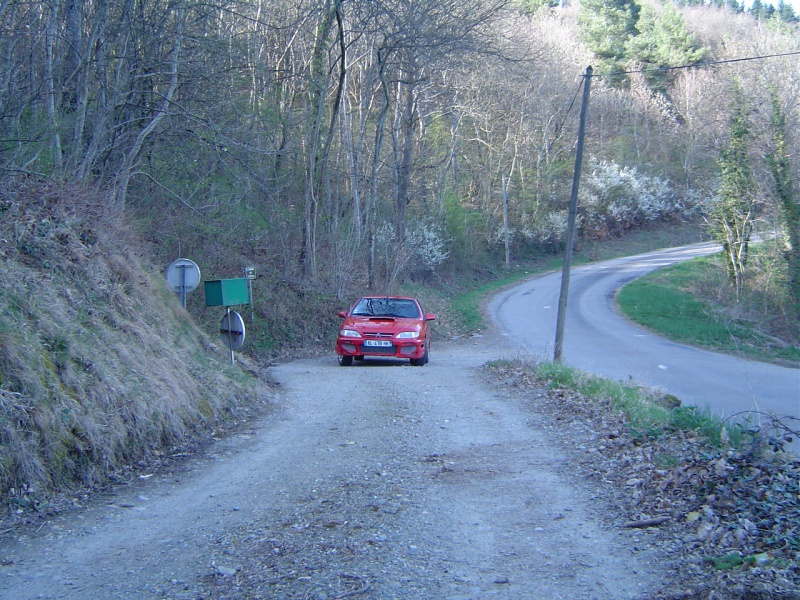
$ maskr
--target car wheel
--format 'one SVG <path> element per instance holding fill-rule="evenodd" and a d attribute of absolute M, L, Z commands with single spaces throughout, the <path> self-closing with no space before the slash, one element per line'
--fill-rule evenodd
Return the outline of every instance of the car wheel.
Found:
<path fill-rule="evenodd" d="M 344 366 L 342 367 L 351 366 L 353 363 L 353 356 L 347 356 L 339 355 L 338 358 L 339 365 Z"/>
<path fill-rule="evenodd" d="M 428 349 L 426 346 L 425 352 L 423 356 L 417 359 L 410 359 L 411 366 L 423 366 L 428 363 L 429 359 Z"/>

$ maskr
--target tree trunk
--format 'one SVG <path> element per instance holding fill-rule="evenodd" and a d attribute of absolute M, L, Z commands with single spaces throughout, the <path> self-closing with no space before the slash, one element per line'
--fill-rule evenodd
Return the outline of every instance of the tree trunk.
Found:
<path fill-rule="evenodd" d="M 401 134 L 401 148 L 400 159 L 397 169 L 397 180 L 395 226 L 395 242 L 401 252 L 405 241 L 405 230 L 407 207 L 410 201 L 409 193 L 410 185 L 414 128 L 414 69 L 409 67 L 404 73 L 404 80 L 401 84 L 400 122 Z"/>
<path fill-rule="evenodd" d="M 122 166 L 117 176 L 116 187 L 116 202 L 119 208 L 125 208 L 129 183 L 143 146 L 148 137 L 153 133 L 161 121 L 168 113 L 171 107 L 173 98 L 178 86 L 178 77 L 180 61 L 180 54 L 182 46 L 185 4 L 183 1 L 178 8 L 177 15 L 177 30 L 172 49 L 169 84 L 160 107 L 155 110 L 155 114 L 137 136 L 132 146 L 127 153 Z"/>
<path fill-rule="evenodd" d="M 58 19 L 58 3 L 54 1 L 51 6 L 50 16 L 48 22 L 46 40 L 45 73 L 46 87 L 46 107 L 51 133 L 54 167 L 57 173 L 61 172 L 63 165 L 62 151 L 56 103 L 56 87 L 54 79 L 54 60 L 56 33 L 56 26 Z"/>
<path fill-rule="evenodd" d="M 377 215 L 378 193 L 378 174 L 381 161 L 381 156 L 385 134 L 387 116 L 390 105 L 389 87 L 385 77 L 385 68 L 383 50 L 378 50 L 377 54 L 378 74 L 383 100 L 376 125 L 375 138 L 375 145 L 370 176 L 369 202 L 367 219 L 369 252 L 368 257 L 368 283 L 370 291 L 374 291 L 377 283 L 375 252 L 375 231 Z"/>

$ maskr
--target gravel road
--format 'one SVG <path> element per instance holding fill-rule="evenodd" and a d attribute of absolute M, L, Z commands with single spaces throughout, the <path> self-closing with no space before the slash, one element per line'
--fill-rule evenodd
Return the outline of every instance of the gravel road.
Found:
<path fill-rule="evenodd" d="M 508 352 L 500 339 L 489 336 L 434 344 L 429 365 L 419 369 L 400 362 L 372 361 L 342 369 L 333 355 L 289 362 L 268 369 L 279 389 L 273 414 L 169 469 L 145 474 L 110 494 L 48 518 L 34 529 L 5 531 L 0 539 L 0 598 L 40 598 L 197 598 L 544 599 L 604 599 L 653 598 L 669 581 L 668 569 L 635 531 L 619 529 L 607 515 L 602 494 L 574 476 L 569 457 L 513 388 L 491 386 L 479 366 Z"/>

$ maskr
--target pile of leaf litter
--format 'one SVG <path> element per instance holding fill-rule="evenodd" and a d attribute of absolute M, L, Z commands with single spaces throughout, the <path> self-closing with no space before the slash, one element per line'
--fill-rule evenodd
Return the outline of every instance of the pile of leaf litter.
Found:
<path fill-rule="evenodd" d="M 537 378 L 530 366 L 503 363 L 486 367 L 487 376 L 523 394 L 560 446 L 572 455 L 575 475 L 594 488 L 603 500 L 603 513 L 613 526 L 629 531 L 634 547 L 657 546 L 674 571 L 674 581 L 664 597 L 673 600 L 723 600 L 800 599 L 800 458 L 771 444 L 767 436 L 754 433 L 738 446 L 714 447 L 700 432 L 668 429 L 646 435 L 634 433 L 625 415 L 611 406 L 612 402 L 584 396 L 569 389 L 548 387 L 548 383 Z"/>

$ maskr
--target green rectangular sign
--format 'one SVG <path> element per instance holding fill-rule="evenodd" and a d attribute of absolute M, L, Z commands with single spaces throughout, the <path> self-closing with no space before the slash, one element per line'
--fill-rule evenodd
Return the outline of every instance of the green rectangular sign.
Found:
<path fill-rule="evenodd" d="M 204 282 L 205 298 L 206 306 L 229 306 L 247 304 L 250 302 L 248 287 L 246 278 L 236 278 L 232 279 L 210 280 Z"/>

